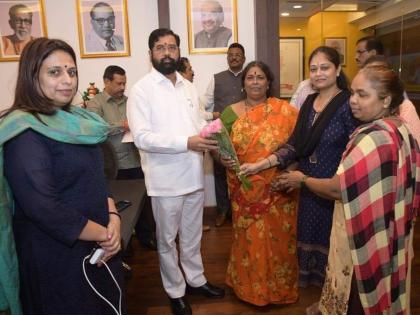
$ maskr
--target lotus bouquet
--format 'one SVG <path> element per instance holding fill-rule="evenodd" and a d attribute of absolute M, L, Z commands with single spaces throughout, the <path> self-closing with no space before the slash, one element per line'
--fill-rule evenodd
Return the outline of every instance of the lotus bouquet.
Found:
<path fill-rule="evenodd" d="M 218 141 L 219 153 L 223 156 L 228 157 L 235 161 L 234 170 L 242 184 L 243 190 L 249 190 L 252 185 L 250 181 L 243 175 L 238 175 L 240 171 L 239 166 L 239 161 L 235 150 L 232 143 L 228 132 L 220 119 L 217 119 L 204 126 L 199 135 L 204 138 L 210 138 L 214 139 Z"/>

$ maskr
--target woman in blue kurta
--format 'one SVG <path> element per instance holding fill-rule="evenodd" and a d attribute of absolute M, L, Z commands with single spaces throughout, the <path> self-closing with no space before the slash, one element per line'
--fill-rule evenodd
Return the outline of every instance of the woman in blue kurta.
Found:
<path fill-rule="evenodd" d="M 286 144 L 282 146 L 272 155 L 267 159 L 251 164 L 244 163 L 241 167 L 242 175 L 252 174 L 275 165 L 281 169 L 296 168 L 312 177 L 323 178 L 329 178 L 334 174 L 339 164 L 340 159 L 348 141 L 357 124 L 356 120 L 352 116 L 348 101 L 350 96 L 347 80 L 341 69 L 338 53 L 332 48 L 321 46 L 312 52 L 309 61 L 311 82 L 318 92 L 308 96 L 301 108 L 293 134 Z M 325 268 L 327 263 L 334 202 L 319 197 L 302 187 L 299 198 L 297 232 L 299 269 L 299 286 L 304 287 L 311 285 L 322 286 L 325 275 Z M 278 189 L 277 184 L 273 183 L 274 189 Z"/>
<path fill-rule="evenodd" d="M 14 105 L 3 115 L 0 125 L 0 161 L 4 163 L 1 176 L 0 214 L 8 220 L 12 211 L 13 231 L 18 262 L 20 282 L 20 298 L 24 315 L 89 314 L 115 314 L 110 307 L 95 294 L 84 278 L 82 267 L 83 260 L 98 243 L 105 251 L 104 257 L 121 287 L 122 281 L 121 259 L 114 257 L 120 248 L 120 219 L 112 199 L 108 195 L 103 169 L 102 153 L 96 144 L 106 139 L 108 127 L 101 118 L 80 108 L 71 107 L 70 103 L 77 90 L 77 73 L 75 52 L 64 41 L 39 38 L 28 44 L 21 55 Z M 88 275 L 96 288 L 118 308 L 119 291 L 105 269 L 85 262 Z M 14 305 L 13 294 L 5 294 L 13 314 L 20 314 L 20 309 Z M 13 252 L 13 243 L 9 252 L 1 251 L 3 257 Z M 11 257 L 9 270 L 16 270 Z M 13 240 L 8 234 L 8 239 Z"/>

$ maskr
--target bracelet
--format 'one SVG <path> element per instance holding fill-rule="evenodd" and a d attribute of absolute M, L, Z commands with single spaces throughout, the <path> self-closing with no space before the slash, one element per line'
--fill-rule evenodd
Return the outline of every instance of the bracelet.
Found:
<path fill-rule="evenodd" d="M 110 211 L 109 212 L 110 216 L 112 214 L 118 216 L 121 221 L 121 216 L 118 212 Z"/>
<path fill-rule="evenodd" d="M 269 163 L 269 168 L 273 167 L 272 166 L 271 162 L 269 158 L 266 158 L 266 159 Z"/>
<path fill-rule="evenodd" d="M 304 175 L 301 180 L 300 183 L 300 187 L 302 187 L 300 188 L 305 187 L 305 183 L 306 179 L 310 176 L 307 175 Z"/>

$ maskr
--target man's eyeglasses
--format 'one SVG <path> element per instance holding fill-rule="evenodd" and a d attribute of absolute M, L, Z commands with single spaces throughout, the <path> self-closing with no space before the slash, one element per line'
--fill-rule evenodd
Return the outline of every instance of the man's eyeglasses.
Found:
<path fill-rule="evenodd" d="M 167 49 L 170 52 L 168 53 L 173 53 L 177 51 L 178 50 L 178 46 L 176 45 L 158 45 L 152 49 L 156 50 L 155 51 L 162 54 L 166 52 Z"/>
<path fill-rule="evenodd" d="M 243 56 L 243 54 L 239 53 L 228 53 L 227 56 L 229 58 L 242 58 Z"/>
<path fill-rule="evenodd" d="M 107 22 L 109 24 L 114 24 L 115 22 L 115 16 L 112 16 L 105 19 L 103 18 L 98 18 L 96 19 L 94 18 L 92 19 L 100 25 L 106 24 L 104 23 Z"/>
<path fill-rule="evenodd" d="M 356 54 L 360 55 L 366 52 L 368 52 L 368 50 L 366 49 L 362 50 L 356 50 Z"/>
<path fill-rule="evenodd" d="M 32 19 L 25 19 L 17 18 L 13 18 L 12 20 L 14 24 L 20 24 L 31 25 L 32 23 Z"/>

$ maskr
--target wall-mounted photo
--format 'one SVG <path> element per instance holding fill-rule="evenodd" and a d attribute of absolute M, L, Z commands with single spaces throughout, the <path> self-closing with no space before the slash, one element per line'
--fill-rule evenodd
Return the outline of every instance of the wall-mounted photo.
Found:
<path fill-rule="evenodd" d="M 285 98 L 290 98 L 293 94 L 304 77 L 304 38 L 300 37 L 292 38 L 282 37 L 279 41 L 280 63 L 280 97 Z"/>
<path fill-rule="evenodd" d="M 47 36 L 47 32 L 45 22 L 44 5 L 43 0 L 32 1 L 18 0 L 20 1 L 6 0 L 0 0 L 0 34 L 1 38 L 0 57 L 0 61 L 17 61 L 23 49 L 29 41 L 38 37 Z"/>
<path fill-rule="evenodd" d="M 80 49 L 82 58 L 113 57 L 129 56 L 130 52 L 129 31 L 128 26 L 127 5 L 126 0 L 106 0 L 102 1 L 94 0 L 77 0 L 77 11 Z"/>
<path fill-rule="evenodd" d="M 234 42 L 238 42 L 237 33 L 237 5 L 236 0 L 187 0 L 188 33 L 189 35 L 189 54 L 209 54 L 226 53 L 229 45 Z"/>
<path fill-rule="evenodd" d="M 328 37 L 330 38 L 325 38 L 325 45 L 329 47 L 331 47 L 337 50 L 339 54 L 340 58 L 340 62 L 342 66 L 346 66 L 346 38 L 342 37 Z"/>

